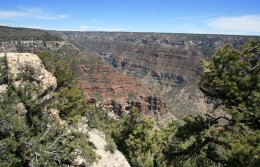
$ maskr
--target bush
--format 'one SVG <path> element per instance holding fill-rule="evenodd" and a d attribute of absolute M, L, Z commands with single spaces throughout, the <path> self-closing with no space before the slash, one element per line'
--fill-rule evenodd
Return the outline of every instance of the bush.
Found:
<path fill-rule="evenodd" d="M 76 88 L 69 88 L 65 87 L 67 88 L 62 88 L 57 92 L 56 92 L 54 96 L 55 102 L 54 100 L 54 105 L 60 112 L 60 114 L 61 118 L 65 119 L 83 115 L 86 113 L 86 105 L 84 96 L 82 91 Z"/>
<path fill-rule="evenodd" d="M 71 86 L 74 84 L 74 73 L 71 68 L 70 66 L 65 59 L 62 58 L 54 55 L 48 52 L 41 52 L 40 54 L 39 52 L 39 57 L 42 61 L 45 67 L 49 72 L 53 73 L 57 80 L 57 83 L 58 87 L 62 87 Z"/>
<path fill-rule="evenodd" d="M 115 143 L 112 139 L 107 137 L 106 139 L 107 143 L 105 147 L 105 150 L 110 152 L 113 153 L 114 153 L 117 148 L 116 144 Z"/>

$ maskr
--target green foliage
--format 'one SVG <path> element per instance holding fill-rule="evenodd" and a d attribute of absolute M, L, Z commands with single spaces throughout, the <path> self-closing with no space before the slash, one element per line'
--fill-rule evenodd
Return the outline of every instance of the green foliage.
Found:
<path fill-rule="evenodd" d="M 41 120 L 43 116 L 42 109 L 43 111 L 43 106 L 41 105 L 39 95 L 40 97 L 40 87 L 36 85 L 29 83 L 19 87 L 17 90 L 17 95 L 21 102 L 24 106 L 27 111 L 26 114 L 26 119 L 27 123 L 32 129 L 35 133 L 37 133 L 41 127 Z"/>
<path fill-rule="evenodd" d="M 8 71 L 6 65 L 7 61 L 5 56 L 3 57 L 1 57 L 0 60 L 0 84 L 7 84 L 8 82 Z"/>
<path fill-rule="evenodd" d="M 117 145 L 119 150 L 123 152 L 124 154 L 128 159 L 133 166 L 144 166 L 145 164 L 149 166 L 153 166 L 153 160 L 157 150 L 155 135 L 154 123 L 150 120 L 146 118 L 141 114 L 139 112 L 136 108 L 132 108 L 130 114 L 131 115 L 123 117 L 119 122 L 116 129 L 113 131 L 112 135 Z"/>
<path fill-rule="evenodd" d="M 260 41 L 252 40 L 240 48 L 242 50 L 235 50 L 227 45 L 217 51 L 210 61 L 203 61 L 203 74 L 200 79 L 199 86 L 203 93 L 207 96 L 209 100 L 215 104 L 215 108 L 222 106 L 227 113 L 232 117 L 219 116 L 221 117 L 215 117 L 209 114 L 204 119 L 200 116 L 194 117 L 189 116 L 183 120 L 187 123 L 178 128 L 176 133 L 168 144 L 168 148 L 163 152 L 169 163 L 178 166 L 260 166 L 260 141 L 259 132 L 260 122 L 259 117 L 260 91 Z"/>
<path fill-rule="evenodd" d="M 45 67 L 49 72 L 53 73 L 57 80 L 58 87 L 72 86 L 74 83 L 74 74 L 70 66 L 67 62 L 67 61 L 62 58 L 58 56 L 56 56 L 48 52 L 41 52 L 40 54 L 39 52 L 39 57 L 42 61 Z"/>
<path fill-rule="evenodd" d="M 82 157 L 87 160 L 87 162 L 91 164 L 97 160 L 97 157 L 93 149 L 90 145 L 88 140 L 88 136 L 87 136 L 82 133 L 77 132 L 73 132 L 70 137 L 70 143 L 68 145 L 72 148 L 80 152 L 82 156 Z"/>
<path fill-rule="evenodd" d="M 114 153 L 117 148 L 117 146 L 113 140 L 114 139 L 109 138 L 111 137 L 106 137 L 106 141 L 107 143 L 105 147 L 105 150 L 108 151 L 112 153 Z"/>
<path fill-rule="evenodd" d="M 25 68 L 20 76 L 27 81 L 22 83 L 19 87 L 13 85 L 13 82 L 9 81 L 8 74 L 6 77 L 8 88 L 6 92 L 0 96 L 0 166 L 70 166 L 74 163 L 73 161 L 79 153 L 89 164 L 90 164 L 96 161 L 96 156 L 91 145 L 89 144 L 87 136 L 81 133 L 69 132 L 67 127 L 61 124 L 55 117 L 51 116 L 46 107 L 46 101 L 50 104 L 56 104 L 55 101 L 64 102 L 60 103 L 64 112 L 68 116 L 79 117 L 84 112 L 85 104 L 82 92 L 75 88 L 60 88 L 56 95 L 58 99 L 52 98 L 47 101 L 41 97 L 41 87 L 32 81 L 32 75 L 37 75 L 37 72 L 29 68 Z M 2 71 L 4 75 L 7 74 Z"/>
<path fill-rule="evenodd" d="M 0 105 L 0 142 L 0 164 L 2 164 L 8 166 L 23 166 L 27 164 L 26 159 L 28 158 L 27 151 L 23 149 L 23 144 L 19 142 L 19 140 L 24 138 L 28 135 L 30 134 L 28 127 L 22 117 L 19 117 L 17 113 L 17 109 L 15 103 L 16 99 L 16 95 L 13 91 L 9 90 L 7 90 L 6 94 L 2 97 Z"/>
<path fill-rule="evenodd" d="M 240 51 L 235 50 L 231 48 L 227 45 L 221 49 L 219 49 L 213 57 L 211 61 L 203 61 L 204 74 L 201 78 L 199 85 L 201 90 L 210 98 L 218 105 L 225 105 L 230 111 L 226 110 L 230 114 L 235 117 L 239 116 L 248 124 L 254 125 L 258 127 L 260 126 L 259 122 L 260 114 L 260 108 L 259 104 L 260 100 L 260 64 L 259 59 L 260 41 L 252 40 L 246 44 L 242 47 Z"/>
<path fill-rule="evenodd" d="M 44 51 L 45 52 L 40 52 L 38 55 L 38 56 L 41 60 L 45 67 L 49 72 L 54 73 L 56 69 L 56 61 L 57 61 L 54 55 L 53 56 L 50 52 Z"/>
<path fill-rule="evenodd" d="M 0 164 L 6 166 L 50 166 L 71 165 L 73 160 L 76 156 L 76 151 L 81 150 L 81 154 L 90 164 L 96 160 L 96 156 L 92 148 L 88 143 L 87 136 L 80 133 L 68 132 L 66 128 L 60 125 L 60 124 L 54 117 L 50 116 L 48 112 L 44 110 L 43 105 L 40 101 L 37 95 L 39 91 L 35 85 L 28 84 L 23 87 L 20 87 L 17 91 L 10 88 L 4 96 L 0 104 L 0 122 L 1 126 L 0 131 Z M 23 104 L 27 112 L 23 112 L 16 106 L 19 102 Z"/>
<path fill-rule="evenodd" d="M 64 87 L 66 88 L 62 88 L 57 92 L 55 93 L 54 98 L 54 105 L 60 112 L 60 116 L 65 119 L 72 120 L 73 117 L 78 117 L 85 114 L 86 112 L 86 105 L 84 96 L 82 91 L 74 87 L 70 88 Z"/>
<path fill-rule="evenodd" d="M 110 136 L 112 132 L 113 128 L 114 128 L 118 125 L 116 125 L 116 120 L 112 119 L 114 118 L 109 117 L 108 112 L 105 110 L 104 110 L 102 106 L 87 106 L 87 112 L 85 114 L 88 120 L 88 124 L 90 128 L 96 128 L 101 130 L 106 133 L 107 136 Z"/>
<path fill-rule="evenodd" d="M 55 77 L 56 75 L 58 86 L 60 86 L 69 85 L 73 83 L 73 75 L 74 75 L 73 71 L 72 71 L 70 66 L 64 59 L 60 59 L 60 60 L 56 62 L 56 69 L 54 73 Z"/>

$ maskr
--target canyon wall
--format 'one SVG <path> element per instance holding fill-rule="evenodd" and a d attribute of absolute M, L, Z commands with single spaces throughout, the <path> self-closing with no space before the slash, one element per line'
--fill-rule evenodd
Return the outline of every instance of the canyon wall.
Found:
<path fill-rule="evenodd" d="M 156 99 L 161 99 L 165 104 L 166 110 L 180 117 L 190 114 L 206 113 L 207 109 L 204 98 L 197 86 L 197 80 L 201 72 L 200 60 L 205 59 L 209 59 L 217 49 L 225 44 L 229 44 L 233 47 L 238 47 L 253 37 L 245 36 L 219 35 L 180 34 L 140 33 L 112 32 L 51 32 L 67 41 L 71 42 L 88 56 L 98 59 L 109 66 L 113 69 L 126 75 L 137 79 L 136 83 L 140 82 L 144 86 L 149 88 L 149 95 Z M 108 80 L 112 80 L 114 78 L 104 73 Z M 80 76 L 92 73 L 85 70 L 85 74 L 80 74 Z M 138 87 L 136 87 L 139 93 Z"/>

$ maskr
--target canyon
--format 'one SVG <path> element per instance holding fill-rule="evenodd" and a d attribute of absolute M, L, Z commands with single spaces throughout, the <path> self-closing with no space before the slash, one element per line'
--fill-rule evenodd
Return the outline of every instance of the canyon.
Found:
<path fill-rule="evenodd" d="M 228 35 L 173 34 L 159 33 L 108 32 L 85 32 L 63 31 L 48 31 L 32 29 L 22 29 L 1 27 L 0 39 L 0 52 L 26 52 L 37 53 L 43 51 L 50 51 L 57 55 L 66 59 L 71 65 L 74 70 L 78 87 L 82 89 L 86 98 L 86 102 L 91 105 L 97 105 L 102 104 L 107 108 L 112 110 L 116 116 L 120 116 L 124 113 L 128 113 L 133 106 L 137 108 L 148 116 L 162 119 L 165 117 L 171 120 L 181 118 L 189 114 L 195 115 L 207 112 L 209 108 L 205 99 L 197 86 L 197 80 L 201 73 L 201 66 L 200 61 L 203 59 L 209 59 L 214 53 L 216 49 L 228 43 L 233 47 L 237 48 L 250 39 L 259 37 Z"/>
<path fill-rule="evenodd" d="M 84 91 L 87 96 L 93 99 L 102 99 L 106 104 L 110 104 L 115 109 L 127 108 L 129 103 L 151 115 L 160 116 L 167 112 L 174 114 L 178 119 L 190 114 L 195 115 L 207 112 L 209 108 L 203 95 L 198 88 L 198 78 L 202 72 L 200 61 L 203 59 L 209 59 L 218 48 L 229 43 L 232 47 L 237 48 L 253 37 L 247 36 L 225 35 L 188 34 L 150 33 L 118 32 L 82 32 L 50 31 L 50 32 L 73 44 L 83 52 L 87 57 L 91 57 L 100 63 L 93 65 L 82 65 L 77 67 L 77 75 L 79 79 L 79 85 Z M 92 87 L 88 85 L 92 82 Z M 144 99 L 154 99 L 149 101 Z"/>

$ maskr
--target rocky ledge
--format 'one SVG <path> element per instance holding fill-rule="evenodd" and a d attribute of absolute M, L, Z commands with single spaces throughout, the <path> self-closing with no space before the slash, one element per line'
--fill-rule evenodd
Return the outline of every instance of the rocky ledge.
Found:
<path fill-rule="evenodd" d="M 0 53 L 0 63 L 2 71 L 6 70 L 7 76 L 8 74 L 9 79 L 13 81 L 13 85 L 17 88 L 27 82 L 31 82 L 31 83 L 39 85 L 41 88 L 41 93 L 43 93 L 46 95 L 55 89 L 57 86 L 56 78 L 53 75 L 53 74 L 47 71 L 41 61 L 38 57 L 37 55 L 30 53 Z M 6 85 L 1 85 L 2 88 L 7 87 Z M 3 75 L 3 73 L 0 74 Z"/>

